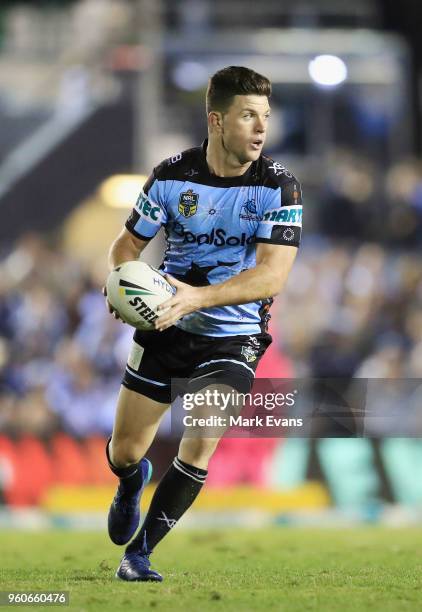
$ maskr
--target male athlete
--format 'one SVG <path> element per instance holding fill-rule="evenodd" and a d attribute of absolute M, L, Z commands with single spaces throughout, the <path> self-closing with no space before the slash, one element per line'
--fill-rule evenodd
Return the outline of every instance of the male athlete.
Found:
<path fill-rule="evenodd" d="M 111 269 L 128 260 L 135 260 L 163 225 L 167 242 L 162 269 L 177 291 L 161 308 L 168 308 L 156 321 L 154 332 L 136 331 L 123 380 L 112 437 L 106 447 L 110 469 L 121 479 L 109 512 L 108 527 L 111 540 L 120 545 L 130 542 L 115 576 L 125 581 L 162 581 L 161 575 L 150 567 L 149 555 L 192 504 L 206 480 L 208 463 L 218 443 L 218 438 L 183 436 L 177 455 L 158 485 L 142 527 L 132 540 L 140 521 L 139 503 L 142 490 L 151 478 L 152 465 L 144 456 L 154 439 L 160 422 L 171 402 L 171 378 L 187 378 L 204 392 L 212 380 L 245 394 L 250 391 L 259 360 L 272 340 L 267 331 L 270 305 L 284 285 L 296 255 L 301 233 L 301 192 L 298 180 L 279 163 L 262 155 L 270 112 L 269 101 L 271 86 L 267 78 L 245 67 L 229 67 L 219 71 L 210 79 L 206 97 L 208 124 L 208 138 L 201 147 L 190 149 L 164 161 L 154 169 L 122 231 L 111 246 L 109 260 Z"/>

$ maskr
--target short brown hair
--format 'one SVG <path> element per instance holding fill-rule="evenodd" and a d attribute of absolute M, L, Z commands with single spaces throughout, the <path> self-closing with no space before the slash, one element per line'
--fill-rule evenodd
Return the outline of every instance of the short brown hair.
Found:
<path fill-rule="evenodd" d="M 234 66 L 229 66 L 218 71 L 210 78 L 206 95 L 206 108 L 207 114 L 211 111 L 216 111 L 225 112 L 232 102 L 232 98 L 236 95 L 258 95 L 270 97 L 271 93 L 271 84 L 268 78 L 246 67 Z"/>

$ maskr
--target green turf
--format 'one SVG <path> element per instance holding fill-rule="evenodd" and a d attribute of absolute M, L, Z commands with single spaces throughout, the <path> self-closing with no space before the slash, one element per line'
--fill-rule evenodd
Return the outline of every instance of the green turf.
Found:
<path fill-rule="evenodd" d="M 71 610 L 103 611 L 114 610 L 214 611 L 273 610 L 290 612 L 306 610 L 331 611 L 371 610 L 394 611 L 422 609 L 422 532 L 418 529 L 391 529 L 371 527 L 345 530 L 302 529 L 275 527 L 263 530 L 220 530 L 201 532 L 175 531 L 159 547 L 153 557 L 153 566 L 164 574 L 166 580 L 161 584 L 120 582 L 113 578 L 122 551 L 107 541 L 107 534 L 57 531 L 43 533 L 21 532 L 0 532 L 1 570 L 0 590 L 70 590 Z M 48 609 L 40 606 L 35 609 Z"/>

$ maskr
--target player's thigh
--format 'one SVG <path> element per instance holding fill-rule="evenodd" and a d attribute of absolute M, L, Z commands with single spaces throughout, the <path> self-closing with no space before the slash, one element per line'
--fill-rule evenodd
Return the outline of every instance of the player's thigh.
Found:
<path fill-rule="evenodd" d="M 136 461 L 147 451 L 155 436 L 161 420 L 170 404 L 159 402 L 125 387 L 121 386 L 118 400 L 111 445 L 112 460 L 116 459 L 116 463 L 121 463 L 124 458 L 124 463 L 131 463 Z"/>

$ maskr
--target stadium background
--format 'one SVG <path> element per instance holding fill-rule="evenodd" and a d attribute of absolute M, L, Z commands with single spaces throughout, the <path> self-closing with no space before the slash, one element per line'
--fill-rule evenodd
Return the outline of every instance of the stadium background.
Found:
<path fill-rule="evenodd" d="M 0 525 L 4 527 L 104 528 L 106 511 L 116 484 L 104 461 L 104 441 L 111 431 L 117 390 L 130 343 L 131 330 L 113 320 L 106 311 L 100 289 L 107 274 L 106 252 L 135 200 L 145 174 L 162 159 L 199 142 L 206 136 L 203 98 L 208 75 L 224 65 L 245 64 L 271 77 L 274 85 L 272 126 L 266 152 L 293 170 L 303 183 L 305 209 L 304 240 L 286 290 L 272 308 L 271 330 L 275 340 L 258 373 L 262 377 L 351 377 L 387 379 L 419 379 L 422 367 L 422 192 L 420 71 L 422 60 L 418 2 L 357 0 L 352 3 L 332 0 L 271 1 L 226 0 L 134 1 L 106 0 L 1 2 L 0 17 Z M 348 438 L 344 431 L 322 431 L 317 439 L 224 439 L 211 462 L 208 484 L 184 525 L 343 524 L 372 520 L 396 525 L 418 523 L 422 517 L 422 446 L 419 438 L 382 437 L 376 429 L 369 438 Z M 150 453 L 158 479 L 178 448 L 166 420 Z M 160 240 L 148 250 L 152 262 L 159 260 Z"/>

